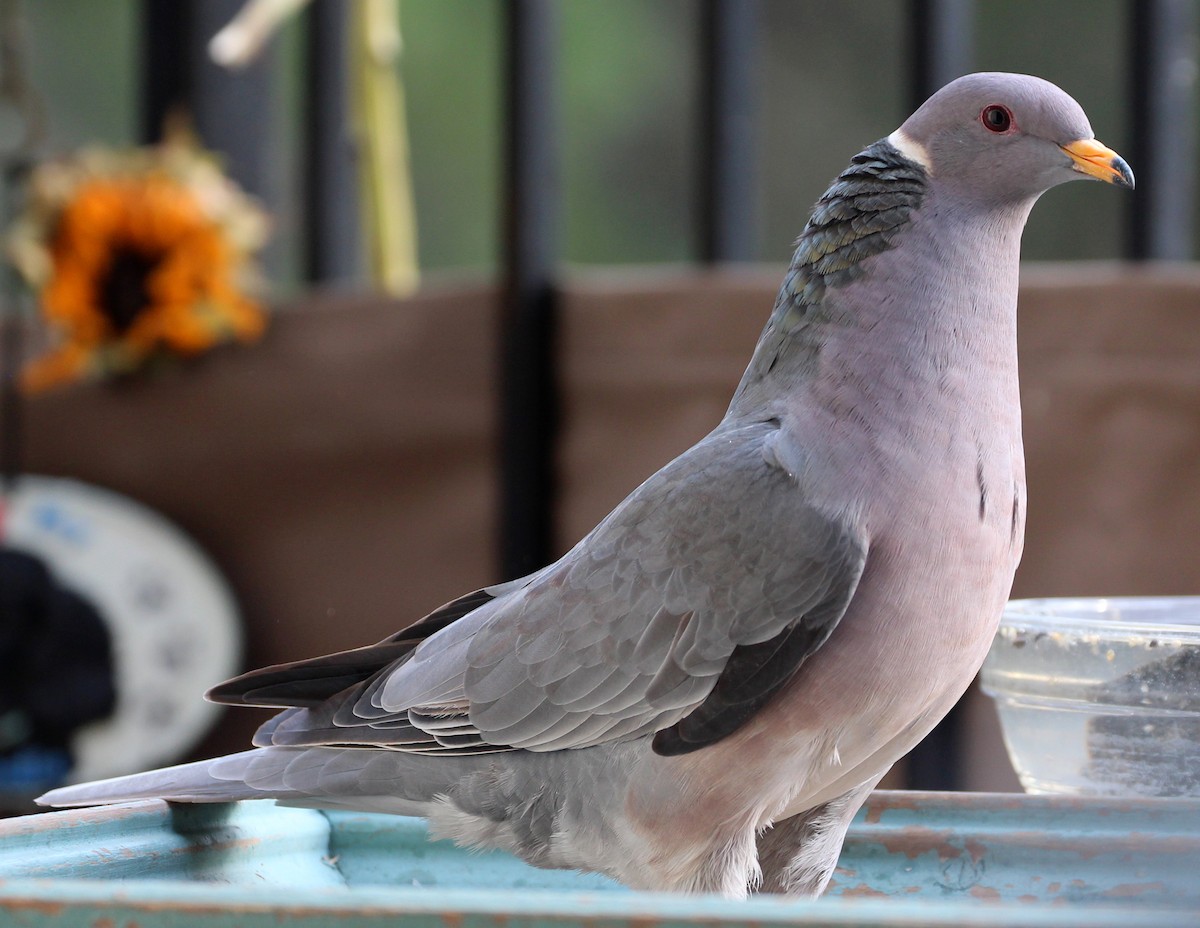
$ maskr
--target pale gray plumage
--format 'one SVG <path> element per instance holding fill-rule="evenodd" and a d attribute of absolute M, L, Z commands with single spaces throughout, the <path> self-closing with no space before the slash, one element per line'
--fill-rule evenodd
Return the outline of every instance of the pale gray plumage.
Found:
<path fill-rule="evenodd" d="M 948 84 L 891 136 L 858 155 L 813 210 L 769 321 L 723 421 L 710 435 L 646 481 L 561 560 L 526 578 L 467 595 L 376 646 L 246 675 L 213 691 L 219 701 L 276 706 L 286 710 L 259 730 L 256 750 L 198 764 L 53 791 L 42 802 L 73 806 L 153 796 L 192 801 L 275 797 L 288 803 L 425 815 L 436 834 L 474 845 L 507 848 L 539 866 L 595 869 L 635 887 L 744 894 L 755 889 L 815 895 L 827 885 L 850 817 L 885 771 L 932 728 L 968 686 L 988 647 L 1020 556 L 1024 521 L 1024 480 L 1016 367 L 1015 313 L 1020 235 L 1029 209 L 1044 189 L 1085 175 L 1133 186 L 1126 164 L 1096 142 L 1081 108 L 1055 86 L 1028 76 L 981 73 Z"/>

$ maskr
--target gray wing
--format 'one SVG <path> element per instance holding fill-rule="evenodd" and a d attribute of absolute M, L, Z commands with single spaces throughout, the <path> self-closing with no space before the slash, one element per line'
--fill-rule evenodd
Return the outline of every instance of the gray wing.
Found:
<path fill-rule="evenodd" d="M 315 708 L 294 709 L 267 725 L 258 742 L 279 744 L 358 743 L 415 751 L 559 750 L 654 733 L 659 753 L 683 753 L 722 739 L 750 718 L 827 638 L 846 609 L 865 564 L 866 544 L 857 533 L 805 501 L 796 481 L 764 451 L 777 430 L 770 423 L 717 431 L 650 478 L 561 560 L 430 636 L 414 652 Z"/>

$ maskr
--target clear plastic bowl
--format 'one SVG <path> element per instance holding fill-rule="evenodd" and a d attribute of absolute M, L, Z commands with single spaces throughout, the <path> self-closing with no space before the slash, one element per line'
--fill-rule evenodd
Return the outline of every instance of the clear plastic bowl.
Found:
<path fill-rule="evenodd" d="M 1200 797 L 1200 597 L 1018 600 L 1009 603 L 982 671 L 982 689 L 996 701 L 1008 753 L 1027 792 L 1111 796 Z"/>

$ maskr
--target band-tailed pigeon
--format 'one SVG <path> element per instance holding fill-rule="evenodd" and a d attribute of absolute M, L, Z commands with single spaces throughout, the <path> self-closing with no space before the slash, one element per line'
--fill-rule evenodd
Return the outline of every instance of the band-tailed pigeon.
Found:
<path fill-rule="evenodd" d="M 889 767 L 925 735 L 965 691 L 990 645 L 1023 546 L 1025 488 L 1016 358 L 1016 310 L 1020 237 L 1037 196 L 1064 181 L 1089 177 L 1132 188 L 1133 176 L 1122 158 L 1096 141 L 1082 108 L 1054 85 L 1033 77 L 986 72 L 961 78 L 939 91 L 896 131 L 857 154 L 815 206 L 767 324 L 725 416 L 713 432 L 647 480 L 561 559 L 530 576 L 467 594 L 375 646 L 245 674 L 210 693 L 216 701 L 284 708 L 256 734 L 257 749 L 205 762 L 50 792 L 47 805 L 79 805 L 147 797 L 208 801 L 274 797 L 292 804 L 425 815 L 434 834 L 474 846 L 507 848 L 537 866 L 598 870 L 634 887 L 744 895 L 755 888 L 818 895 L 831 876 L 850 817 Z"/>

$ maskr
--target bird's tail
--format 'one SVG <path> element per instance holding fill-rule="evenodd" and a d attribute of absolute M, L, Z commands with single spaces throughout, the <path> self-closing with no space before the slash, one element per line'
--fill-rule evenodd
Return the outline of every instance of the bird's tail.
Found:
<path fill-rule="evenodd" d="M 58 788 L 48 792 L 36 800 L 39 805 L 57 807 L 71 807 L 107 804 L 154 798 L 191 802 L 221 802 L 264 797 L 270 794 L 249 784 L 239 774 L 253 766 L 259 752 L 249 751 L 230 756 Z"/>
<path fill-rule="evenodd" d="M 295 804 L 372 809 L 420 815 L 425 805 L 448 786 L 441 771 L 422 757 L 407 757 L 398 753 L 336 748 L 282 748 L 270 747 L 152 771 L 53 789 L 36 800 L 40 805 L 58 807 L 101 805 L 153 798 L 185 802 L 220 802 L 272 798 Z M 387 797 L 387 808 L 380 808 L 379 797 Z"/>

